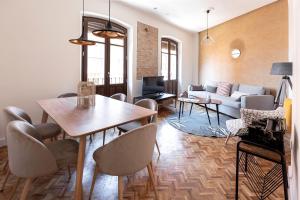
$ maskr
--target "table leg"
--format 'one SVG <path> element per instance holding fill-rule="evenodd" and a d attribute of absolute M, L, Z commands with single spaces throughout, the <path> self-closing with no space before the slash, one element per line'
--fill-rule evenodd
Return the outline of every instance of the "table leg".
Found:
<path fill-rule="evenodd" d="M 207 105 L 205 104 L 204 103 L 206 111 L 209 123 L 211 126 L 211 122 L 210 117 L 208 111 Z"/>
<path fill-rule="evenodd" d="M 41 123 L 46 123 L 48 119 L 48 114 L 44 111 L 43 111 Z"/>
<path fill-rule="evenodd" d="M 192 110 L 193 106 L 193 103 L 191 103 L 190 111 L 189 115 L 191 115 Z"/>
<path fill-rule="evenodd" d="M 177 106 L 177 101 L 178 100 L 174 99 L 174 103 L 175 109 Z"/>
<path fill-rule="evenodd" d="M 82 182 L 84 166 L 85 153 L 86 141 L 86 136 L 81 136 L 80 139 L 79 148 L 77 164 L 76 177 L 75 197 L 76 200 L 81 200 L 83 199 Z"/>
<path fill-rule="evenodd" d="M 182 102 L 182 115 L 183 117 L 184 109 L 184 102 Z"/>
<path fill-rule="evenodd" d="M 220 127 L 220 123 L 219 112 L 219 106 L 220 105 L 216 104 L 217 116 L 218 124 Z"/>
<path fill-rule="evenodd" d="M 180 100 L 179 105 L 179 114 L 178 117 L 180 121 L 181 112 L 182 102 Z"/>

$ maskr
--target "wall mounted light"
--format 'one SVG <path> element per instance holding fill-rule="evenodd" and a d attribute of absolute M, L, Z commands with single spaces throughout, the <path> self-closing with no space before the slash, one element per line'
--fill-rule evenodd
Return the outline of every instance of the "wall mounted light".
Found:
<path fill-rule="evenodd" d="M 231 51 L 231 55 L 233 59 L 236 59 L 240 57 L 241 53 L 242 52 L 238 49 L 234 49 Z"/>

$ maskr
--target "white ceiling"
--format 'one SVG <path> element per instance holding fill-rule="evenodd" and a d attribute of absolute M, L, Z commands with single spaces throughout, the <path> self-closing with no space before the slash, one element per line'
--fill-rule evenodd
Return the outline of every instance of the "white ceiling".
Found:
<path fill-rule="evenodd" d="M 185 29 L 190 31 L 194 31 L 198 32 L 206 29 L 206 9 L 213 7 L 214 9 L 209 16 L 209 28 L 219 24 L 256 9 L 276 1 L 278 0 L 114 0 L 116 1 L 147 12 L 158 15 L 161 18 L 177 26 Z"/>

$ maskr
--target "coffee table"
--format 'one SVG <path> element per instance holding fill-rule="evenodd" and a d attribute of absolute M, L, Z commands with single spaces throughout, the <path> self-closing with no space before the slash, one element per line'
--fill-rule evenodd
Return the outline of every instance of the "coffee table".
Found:
<path fill-rule="evenodd" d="M 211 126 L 211 122 L 210 117 L 208 112 L 208 108 L 207 105 L 210 104 L 215 104 L 216 106 L 217 116 L 218 124 L 220 127 L 219 109 L 219 105 L 222 104 L 222 101 L 214 99 L 210 99 L 197 97 L 189 98 L 191 97 L 179 97 L 178 100 L 180 104 L 179 105 L 179 114 L 178 116 L 179 120 L 182 114 L 183 116 L 184 103 L 191 103 L 190 113 L 189 113 L 190 115 L 192 110 L 193 104 L 195 104 L 199 106 L 203 105 L 205 108 L 207 115 L 209 123 Z"/>

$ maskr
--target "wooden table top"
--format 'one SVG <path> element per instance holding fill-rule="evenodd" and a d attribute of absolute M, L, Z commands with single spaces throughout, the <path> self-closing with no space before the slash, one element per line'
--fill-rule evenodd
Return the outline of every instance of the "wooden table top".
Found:
<path fill-rule="evenodd" d="M 190 103 L 201 104 L 218 104 L 218 105 L 222 104 L 222 101 L 220 100 L 214 99 L 210 99 L 198 97 L 189 98 L 187 97 L 180 97 L 179 96 L 178 101 Z"/>
<path fill-rule="evenodd" d="M 86 109 L 77 107 L 77 97 L 60 98 L 41 100 L 38 101 L 38 103 L 42 108 L 51 118 L 67 132 L 67 134 L 73 137 L 79 137 L 84 135 L 88 135 L 92 133 L 99 132 L 104 130 L 110 128 L 133 121 L 141 119 L 157 114 L 157 112 L 152 110 L 146 109 L 129 103 L 123 102 L 107 97 L 96 95 L 95 102 L 95 106 Z"/>

